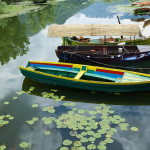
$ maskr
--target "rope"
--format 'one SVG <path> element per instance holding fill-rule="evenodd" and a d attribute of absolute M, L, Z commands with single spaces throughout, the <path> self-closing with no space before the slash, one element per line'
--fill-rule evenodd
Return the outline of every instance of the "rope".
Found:
<path fill-rule="evenodd" d="M 76 55 L 89 61 L 95 63 L 102 65 L 116 68 L 117 67 L 117 68 L 128 69 L 137 69 L 142 70 L 140 69 L 144 70 L 148 70 L 146 69 L 150 70 L 150 68 L 137 68 L 129 67 L 117 66 L 111 65 L 98 62 L 87 58 L 78 54 L 74 53 L 74 55 Z M 73 53 L 72 54 L 73 56 Z"/>

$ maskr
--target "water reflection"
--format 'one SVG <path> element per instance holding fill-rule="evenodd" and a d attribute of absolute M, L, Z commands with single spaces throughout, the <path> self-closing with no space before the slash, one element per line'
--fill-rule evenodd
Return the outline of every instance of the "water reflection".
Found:
<path fill-rule="evenodd" d="M 146 92 L 124 93 L 114 93 L 100 92 L 81 90 L 64 87 L 43 84 L 32 80 L 28 78 L 25 78 L 22 85 L 22 89 L 23 91 L 27 91 L 30 87 L 35 87 L 35 89 L 31 94 L 38 96 L 42 96 L 41 93 L 44 92 L 50 92 L 51 89 L 55 89 L 59 91 L 55 94 L 59 97 L 63 95 L 65 96 L 65 101 L 83 102 L 90 103 L 103 103 L 113 105 L 150 105 L 150 101 L 149 96 L 150 98 L 150 92 Z M 142 101 L 140 100 L 143 99 Z"/>
<path fill-rule="evenodd" d="M 58 61 L 54 51 L 62 42 L 61 38 L 47 38 L 47 34 L 48 28 L 51 23 L 61 24 L 66 23 L 111 23 L 118 24 L 116 14 L 109 12 L 108 6 L 117 5 L 117 1 L 114 1 L 116 3 L 104 3 L 113 1 L 109 1 L 98 2 L 82 0 L 72 0 L 74 1 L 66 0 L 68 1 L 61 2 L 55 5 L 47 7 L 41 11 L 23 15 L 16 17 L 4 19 L 0 21 L 0 59 L 1 63 L 0 68 L 1 71 L 0 76 L 0 114 L 11 114 L 15 118 L 6 126 L 0 128 L 0 144 L 6 143 L 8 149 L 20 149 L 19 144 L 23 141 L 31 143 L 33 150 L 49 150 L 58 149 L 62 144 L 62 140 L 66 138 L 70 138 L 69 134 L 70 130 L 56 129 L 55 124 L 46 127 L 41 121 L 42 116 L 49 116 L 49 114 L 41 112 L 41 108 L 49 105 L 54 106 L 57 110 L 57 112 L 51 116 L 60 116 L 73 108 L 61 106 L 64 101 L 56 103 L 54 100 L 41 97 L 41 92 L 48 91 L 51 89 L 58 89 L 57 95 L 59 96 L 66 95 L 65 101 L 74 101 L 78 109 L 93 110 L 97 104 L 102 103 L 111 104 L 112 109 L 115 110 L 115 114 L 118 114 L 126 119 L 128 123 L 139 128 L 139 132 L 137 133 L 120 131 L 113 136 L 114 143 L 108 145 L 108 150 L 148 150 L 149 146 L 149 138 L 150 130 L 149 126 L 150 120 L 149 108 L 150 100 L 150 92 L 126 93 L 115 95 L 112 93 L 97 92 L 92 94 L 86 91 L 54 86 L 50 86 L 32 81 L 23 77 L 19 71 L 18 65 L 26 66 L 28 60 L 54 61 Z M 16 96 L 16 91 L 24 90 L 28 90 L 31 86 L 35 86 L 35 91 L 32 92 L 31 95 L 27 94 L 22 95 L 16 100 L 12 100 L 12 97 Z M 120 14 L 122 23 L 130 23 L 131 19 L 141 18 L 125 13 Z M 33 126 L 30 126 L 24 121 L 29 120 L 34 116 L 39 117 L 39 122 Z M 45 129 L 50 129 L 53 135 L 46 137 L 43 133 Z M 36 110 L 32 108 L 32 104 L 38 103 L 40 108 Z M 123 0 L 118 3 L 122 3 L 129 4 L 129 0 Z M 10 105 L 3 105 L 4 101 L 9 101 Z M 141 16 L 145 19 L 147 17 Z M 148 69 L 147 73 L 149 73 Z"/>
<path fill-rule="evenodd" d="M 14 17 L 12 18 L 2 19 L 0 23 L 0 61 L 2 65 L 9 62 L 11 58 L 16 59 L 17 56 L 22 56 L 27 53 L 29 49 L 28 46 L 30 44 L 29 39 L 26 35 L 26 26 L 22 24 L 21 23 L 18 17 Z"/>

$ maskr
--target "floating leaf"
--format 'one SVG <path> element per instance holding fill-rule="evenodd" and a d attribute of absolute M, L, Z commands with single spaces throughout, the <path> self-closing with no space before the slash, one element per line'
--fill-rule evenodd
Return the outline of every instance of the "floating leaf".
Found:
<path fill-rule="evenodd" d="M 52 133 L 48 130 L 47 130 L 43 133 L 46 135 L 50 135 Z"/>
<path fill-rule="evenodd" d="M 61 147 L 60 150 L 69 150 L 69 148 L 65 147 Z"/>
<path fill-rule="evenodd" d="M 3 103 L 6 105 L 8 105 L 10 103 L 7 101 Z"/>
<path fill-rule="evenodd" d="M 88 139 L 84 137 L 83 138 L 82 137 L 80 141 L 83 143 L 89 142 L 88 141 Z"/>
<path fill-rule="evenodd" d="M 56 92 L 59 90 L 50 89 L 52 90 L 50 91 Z"/>
<path fill-rule="evenodd" d="M 15 100 L 19 97 L 14 97 L 11 99 Z"/>
<path fill-rule="evenodd" d="M 92 144 L 89 144 L 87 147 L 87 149 L 91 150 L 96 149 L 96 145 Z"/>
<path fill-rule="evenodd" d="M 89 140 L 90 142 L 94 142 L 95 140 L 95 138 L 94 137 L 90 137 Z"/>
<path fill-rule="evenodd" d="M 114 140 L 110 138 L 106 138 L 105 142 L 108 143 L 113 143 L 114 141 Z"/>
<path fill-rule="evenodd" d="M 39 107 L 39 105 L 37 104 L 33 104 L 32 107 L 35 108 Z"/>
<path fill-rule="evenodd" d="M 26 92 L 24 91 L 19 91 L 21 92 L 16 92 L 16 94 L 20 95 Z"/>
<path fill-rule="evenodd" d="M 95 111 L 89 111 L 89 114 L 92 115 L 96 115 L 98 113 Z"/>
<path fill-rule="evenodd" d="M 61 100 L 65 99 L 65 96 L 61 96 L 60 99 Z"/>
<path fill-rule="evenodd" d="M 133 131 L 138 131 L 138 128 L 134 127 L 129 128 Z"/>
<path fill-rule="evenodd" d="M 6 146 L 4 145 L 0 145 L 0 150 L 2 150 L 6 149 Z"/>
<path fill-rule="evenodd" d="M 77 110 L 79 111 L 77 112 L 81 114 L 85 112 L 84 110 Z"/>
<path fill-rule="evenodd" d="M 71 131 L 70 134 L 72 136 L 76 136 L 77 134 L 77 132 L 75 131 Z"/>
<path fill-rule="evenodd" d="M 63 145 L 71 145 L 72 143 L 72 141 L 68 140 L 64 140 L 63 143 Z"/>
<path fill-rule="evenodd" d="M 76 141 L 73 143 L 75 147 L 80 146 L 82 145 L 80 141 Z"/>
<path fill-rule="evenodd" d="M 31 148 L 31 144 L 26 142 L 23 142 L 19 144 L 20 147 L 26 149 L 27 148 Z"/>
<path fill-rule="evenodd" d="M 64 106 L 69 106 L 69 103 L 63 103 Z"/>
<path fill-rule="evenodd" d="M 29 123 L 27 124 L 33 125 L 34 123 L 34 121 L 32 120 L 30 120 L 25 122 Z"/>
<path fill-rule="evenodd" d="M 101 143 L 96 147 L 100 150 L 106 150 L 106 146 L 103 144 Z"/>

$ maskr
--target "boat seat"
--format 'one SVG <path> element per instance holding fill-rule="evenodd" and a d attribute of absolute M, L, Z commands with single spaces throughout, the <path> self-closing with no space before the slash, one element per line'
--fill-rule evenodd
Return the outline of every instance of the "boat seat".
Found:
<path fill-rule="evenodd" d="M 86 77 L 87 76 L 95 77 L 105 79 L 112 81 L 116 81 L 116 78 L 109 77 L 107 76 L 99 75 L 92 73 L 85 73 Z"/>
<path fill-rule="evenodd" d="M 81 70 L 74 78 L 75 79 L 79 79 L 84 75 L 86 71 Z"/>

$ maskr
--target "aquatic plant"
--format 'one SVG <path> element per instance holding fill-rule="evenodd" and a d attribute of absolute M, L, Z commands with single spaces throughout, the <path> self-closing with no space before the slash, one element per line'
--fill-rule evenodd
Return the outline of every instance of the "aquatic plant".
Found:
<path fill-rule="evenodd" d="M 51 131 L 47 130 L 43 133 L 46 135 L 50 135 L 51 133 Z"/>
<path fill-rule="evenodd" d="M 40 106 L 38 104 L 34 104 L 33 103 L 32 108 L 36 108 Z"/>
<path fill-rule="evenodd" d="M 37 117 L 33 117 L 32 120 L 28 120 L 26 121 L 29 125 L 33 125 L 36 121 L 38 121 L 39 118 Z"/>
<path fill-rule="evenodd" d="M 4 145 L 0 145 L 0 150 L 5 150 L 6 148 L 6 146 Z"/>
<path fill-rule="evenodd" d="M 19 144 L 20 147 L 24 149 L 28 149 L 31 148 L 31 144 L 26 142 L 23 142 Z"/>
<path fill-rule="evenodd" d="M 9 114 L 7 115 L 1 115 L 0 118 L 0 127 L 2 127 L 8 124 L 9 124 L 9 120 L 11 120 L 15 118 Z"/>
<path fill-rule="evenodd" d="M 10 103 L 7 101 L 3 103 L 6 105 L 8 105 Z"/>

